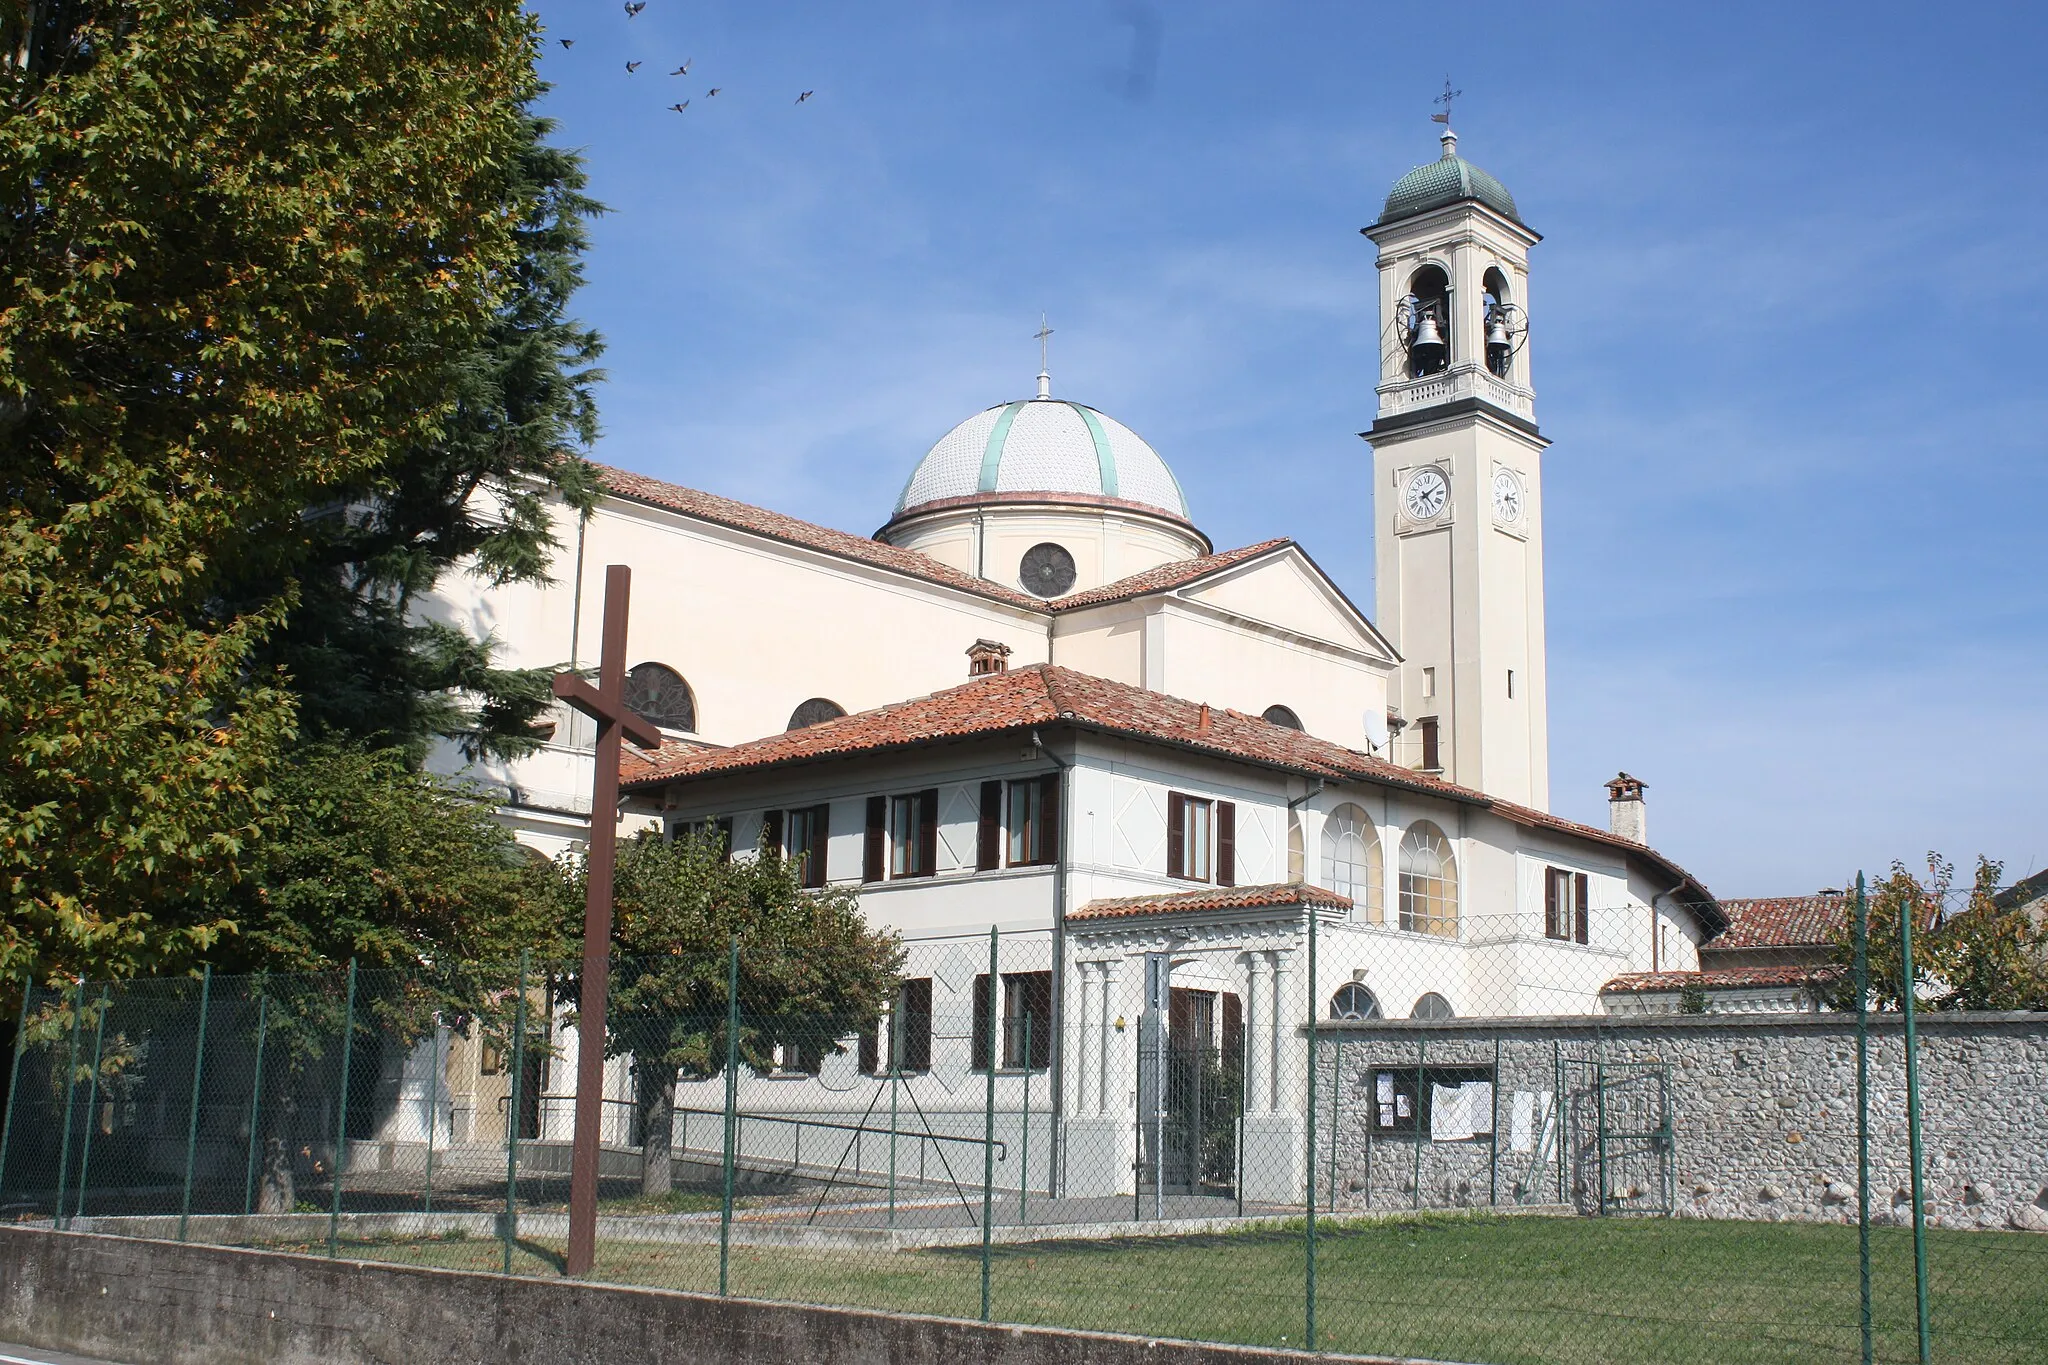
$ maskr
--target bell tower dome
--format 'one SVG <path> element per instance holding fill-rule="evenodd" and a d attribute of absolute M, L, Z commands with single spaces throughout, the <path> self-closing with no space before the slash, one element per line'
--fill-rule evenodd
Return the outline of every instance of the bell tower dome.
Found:
<path fill-rule="evenodd" d="M 1441 157 L 1404 175 L 1389 192 L 1377 222 L 1361 231 L 1377 246 L 1381 326 L 1376 420 L 1364 436 L 1374 450 L 1377 618 L 1406 659 L 1393 701 L 1404 721 L 1394 759 L 1512 801 L 1548 809 L 1547 680 L 1543 601 L 1541 455 L 1548 444 L 1536 425 L 1529 348 L 1528 251 L 1541 238 L 1523 222 L 1513 196 L 1499 180 L 1457 155 L 1457 134 L 1444 128 Z"/>

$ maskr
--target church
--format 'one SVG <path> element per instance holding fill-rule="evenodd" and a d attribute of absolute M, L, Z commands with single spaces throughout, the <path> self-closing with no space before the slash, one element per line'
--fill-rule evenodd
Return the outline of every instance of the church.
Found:
<path fill-rule="evenodd" d="M 907 979 L 879 1033 L 821 1056 L 793 1057 L 773 1104 L 792 1113 L 860 1111 L 885 1075 L 925 1077 L 932 1112 L 979 1120 L 990 1071 L 1005 1114 L 1039 1112 L 1028 1183 L 1081 1195 L 1202 1186 L 1204 1157 L 1143 1127 L 1172 1082 L 1165 1040 L 1227 1058 L 1235 1069 L 1239 1197 L 1298 1198 L 1306 1063 L 1297 1039 L 1304 1017 L 1407 1018 L 1591 1013 L 1615 978 L 1691 972 L 1727 915 L 1701 884 L 1646 843 L 1643 784 L 1624 774 L 1610 784 L 1610 828 L 1584 826 L 1549 814 L 1542 459 L 1532 377 L 1530 251 L 1539 241 L 1501 181 L 1462 158 L 1447 127 L 1440 156 L 1397 180 L 1365 235 L 1376 248 L 1381 326 L 1371 469 L 1377 588 L 1370 615 L 1291 538 L 1218 549 L 1200 528 L 1194 496 L 1132 425 L 1063 394 L 1043 364 L 1032 396 L 997 402 L 953 425 L 909 466 L 898 501 L 869 539 L 614 467 L 601 470 L 607 496 L 587 519 L 559 506 L 554 584 L 487 587 L 451 580 L 430 609 L 444 620 L 501 639 L 509 666 L 592 666 L 606 564 L 632 566 L 627 703 L 664 733 L 662 749 L 624 760 L 625 824 L 721 831 L 738 857 L 767 842 L 800 859 L 809 884 L 858 887 L 864 914 L 904 935 Z M 564 707 L 540 752 L 512 762 L 444 766 L 503 792 L 502 817 L 526 844 L 551 856 L 588 836 L 590 723 Z"/>

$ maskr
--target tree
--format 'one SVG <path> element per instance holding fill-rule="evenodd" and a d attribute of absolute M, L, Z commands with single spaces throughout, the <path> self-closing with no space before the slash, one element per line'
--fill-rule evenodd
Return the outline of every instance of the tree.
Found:
<path fill-rule="evenodd" d="M 637 1114 L 643 1136 L 642 1192 L 655 1196 L 671 1189 L 670 1137 L 675 1090 L 683 1072 L 706 1077 L 722 1072 L 727 1057 L 730 947 L 738 941 L 740 1020 L 737 1043 L 742 1064 L 763 1071 L 782 1065 L 812 1068 L 851 1034 L 876 1026 L 883 1004 L 895 991 L 903 954 L 897 934 L 868 927 L 851 888 L 806 891 L 798 862 L 765 845 L 752 857 L 730 857 L 717 833 L 667 838 L 650 831 L 620 842 L 615 876 L 613 957 L 606 1056 L 631 1056 L 636 1080 Z M 563 982 L 565 999 L 573 999 L 580 982 L 572 976 Z M 583 868 L 579 864 L 572 879 L 580 899 Z"/>
<path fill-rule="evenodd" d="M 1902 1009 L 1905 996 L 1901 927 L 1909 914 L 1914 928 L 1914 999 L 1918 1007 L 1942 1010 L 2048 1010 L 2048 926 L 2035 925 L 2022 907 L 2004 908 L 1995 902 L 2003 865 L 1980 856 L 1971 885 L 1965 892 L 1954 887 L 1954 865 L 1936 853 L 1928 853 L 1925 880 L 1895 862 L 1889 876 L 1868 893 L 1868 971 L 1870 1003 L 1877 1009 Z M 1834 943 L 1834 960 L 1843 967 L 1830 1002 L 1837 1008 L 1855 1008 L 1853 926 L 1845 922 Z"/>
<path fill-rule="evenodd" d="M 530 282 L 532 215 L 507 210 L 509 188 L 533 172 L 534 21 L 515 4 L 485 0 L 261 0 L 203 5 L 174 0 L 0 0 L 0 550 L 0 849 L 0 973 L 112 976 L 184 968 L 236 926 L 218 909 L 271 825 L 270 790 L 299 714 L 268 643 L 297 604 L 310 516 L 341 490 L 383 487 L 404 456 L 443 448 L 465 424 L 459 359 L 473 358 L 520 313 L 513 297 Z"/>

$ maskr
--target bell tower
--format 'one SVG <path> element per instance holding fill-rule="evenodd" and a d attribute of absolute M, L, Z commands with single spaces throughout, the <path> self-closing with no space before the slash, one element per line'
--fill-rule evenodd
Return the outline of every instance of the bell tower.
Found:
<path fill-rule="evenodd" d="M 1377 418 L 1365 437 L 1374 453 L 1377 622 L 1405 656 L 1394 699 L 1402 724 L 1391 757 L 1504 799 L 1548 810 L 1541 455 L 1548 444 L 1535 423 L 1529 349 L 1528 251 L 1541 238 L 1522 222 L 1512 196 L 1497 179 L 1457 155 L 1457 136 L 1445 127 L 1440 158 L 1407 174 L 1391 189 L 1377 222 L 1361 231 L 1377 246 L 1381 330 Z"/>

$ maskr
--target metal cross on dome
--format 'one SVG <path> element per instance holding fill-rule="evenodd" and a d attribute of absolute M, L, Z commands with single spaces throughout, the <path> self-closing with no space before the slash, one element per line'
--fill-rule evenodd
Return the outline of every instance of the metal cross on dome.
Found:
<path fill-rule="evenodd" d="M 556 673 L 551 686 L 555 696 L 597 721 L 597 734 L 588 853 L 578 1029 L 579 1034 L 567 1270 L 572 1277 L 588 1273 L 594 1259 L 600 1128 L 616 838 L 609 826 L 617 820 L 621 736 L 644 749 L 659 750 L 660 731 L 625 706 L 625 658 L 631 567 L 611 564 L 606 570 L 600 662 L 596 688 L 574 672 Z"/>
<path fill-rule="evenodd" d="M 1454 101 L 1465 93 L 1461 90 L 1454 90 L 1449 76 L 1447 74 L 1443 93 L 1432 102 L 1443 106 L 1443 113 L 1430 115 L 1432 120 L 1449 127 L 1451 123 L 1452 107 Z"/>
<path fill-rule="evenodd" d="M 1041 314 L 1041 328 L 1033 336 L 1041 342 L 1041 371 L 1039 377 L 1039 398 L 1050 398 L 1049 353 L 1049 338 L 1053 333 L 1046 319 L 1046 314 Z"/>

